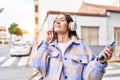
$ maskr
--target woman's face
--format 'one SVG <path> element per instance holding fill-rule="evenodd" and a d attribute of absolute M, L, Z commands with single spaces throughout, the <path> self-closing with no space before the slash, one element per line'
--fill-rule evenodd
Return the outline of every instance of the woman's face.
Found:
<path fill-rule="evenodd" d="M 60 14 L 60 16 L 59 14 L 55 20 L 54 25 L 53 23 L 54 29 L 54 31 L 58 34 L 66 34 L 64 33 L 68 32 L 68 23 L 67 22 L 64 14 Z"/>

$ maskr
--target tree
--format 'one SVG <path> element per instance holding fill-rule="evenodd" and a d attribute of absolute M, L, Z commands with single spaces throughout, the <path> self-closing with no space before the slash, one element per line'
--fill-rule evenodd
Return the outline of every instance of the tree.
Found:
<path fill-rule="evenodd" d="M 18 36 L 23 36 L 23 33 L 21 29 L 19 28 L 14 29 L 16 30 L 14 34 L 16 34 Z"/>
<path fill-rule="evenodd" d="M 12 23 L 8 29 L 9 33 L 11 34 L 10 37 L 10 41 L 14 40 L 15 39 L 11 36 L 13 35 L 17 37 L 17 39 L 20 37 L 24 36 L 23 35 L 22 28 L 21 30 L 18 26 L 18 24 L 14 23 Z"/>
<path fill-rule="evenodd" d="M 21 30 L 18 26 L 18 24 L 14 23 L 12 23 L 8 29 L 8 30 L 10 34 L 14 34 L 18 36 L 23 36 L 22 28 Z"/>
<path fill-rule="evenodd" d="M 12 23 L 8 29 L 9 33 L 11 34 L 15 34 L 16 29 L 18 26 L 18 24 L 14 23 Z"/>

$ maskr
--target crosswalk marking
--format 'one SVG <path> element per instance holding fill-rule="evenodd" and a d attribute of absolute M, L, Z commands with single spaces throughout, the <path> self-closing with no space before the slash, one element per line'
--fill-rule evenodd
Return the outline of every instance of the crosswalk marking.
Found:
<path fill-rule="evenodd" d="M 120 74 L 120 69 L 116 69 L 118 70 L 110 70 L 106 71 L 105 75 L 106 74 L 108 75 L 113 74 Z"/>
<path fill-rule="evenodd" d="M 37 76 L 38 77 L 35 77 L 31 80 L 39 80 L 41 78 Z"/>
<path fill-rule="evenodd" d="M 22 57 L 19 62 L 18 65 L 19 66 L 25 66 L 27 64 L 29 57 Z"/>
<path fill-rule="evenodd" d="M 108 78 L 104 78 L 101 80 L 120 80 L 120 77 L 106 77 Z"/>
<path fill-rule="evenodd" d="M 102 80 L 119 80 L 120 79 L 120 75 L 119 77 L 120 73 L 120 69 L 114 69 L 116 70 L 112 69 L 111 70 L 107 70 Z"/>
<path fill-rule="evenodd" d="M 4 61 L 6 57 L 0 57 L 0 62 Z"/>
<path fill-rule="evenodd" d="M 5 57 L 0 57 L 0 67 L 4 67 L 13 66 L 18 66 L 19 67 L 29 65 L 31 64 L 28 64 L 29 62 L 29 56 L 17 57 L 11 57 L 3 56 Z"/>
<path fill-rule="evenodd" d="M 109 66 L 105 68 L 108 70 L 109 69 L 113 69 L 115 67 Z"/>
<path fill-rule="evenodd" d="M 120 63 L 116 62 L 114 63 L 113 64 L 120 66 Z"/>
<path fill-rule="evenodd" d="M 17 58 L 15 57 L 10 57 L 10 58 L 0 66 L 5 67 L 7 67 L 11 65 Z"/>

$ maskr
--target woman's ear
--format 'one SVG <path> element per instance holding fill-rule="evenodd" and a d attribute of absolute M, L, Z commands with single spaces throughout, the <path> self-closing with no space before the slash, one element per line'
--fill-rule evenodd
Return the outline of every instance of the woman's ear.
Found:
<path fill-rule="evenodd" d="M 77 26 L 76 22 L 70 22 L 68 28 L 69 26 L 69 30 L 72 31 L 76 31 L 77 30 Z"/>

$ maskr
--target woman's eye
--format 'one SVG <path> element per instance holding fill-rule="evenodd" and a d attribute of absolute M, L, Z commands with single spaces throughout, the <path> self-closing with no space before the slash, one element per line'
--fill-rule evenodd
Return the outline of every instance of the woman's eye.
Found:
<path fill-rule="evenodd" d="M 55 24 L 57 21 L 54 21 Z"/>
<path fill-rule="evenodd" d="M 63 21 L 65 20 L 60 20 Z"/>

